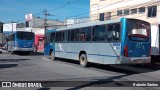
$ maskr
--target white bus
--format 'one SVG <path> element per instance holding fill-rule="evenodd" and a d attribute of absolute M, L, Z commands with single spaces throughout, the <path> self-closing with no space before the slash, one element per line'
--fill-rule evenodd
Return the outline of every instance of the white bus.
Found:
<path fill-rule="evenodd" d="M 135 19 L 119 18 L 121 19 L 106 21 L 92 22 L 79 24 L 68 27 L 61 28 L 54 30 L 48 30 L 45 34 L 45 47 L 44 54 L 46 55 L 50 55 L 54 60 L 54 57 L 66 58 L 68 59 L 79 60 L 80 64 L 85 67 L 90 62 L 102 64 L 141 64 L 150 63 L 151 39 L 151 34 L 150 32 L 151 28 L 149 23 L 141 20 Z"/>

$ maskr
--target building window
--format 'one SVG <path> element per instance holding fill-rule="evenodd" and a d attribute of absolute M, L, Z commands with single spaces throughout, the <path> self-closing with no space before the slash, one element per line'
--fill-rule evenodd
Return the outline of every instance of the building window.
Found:
<path fill-rule="evenodd" d="M 104 21 L 104 13 L 100 13 L 99 21 L 100 19 L 100 21 Z"/>
<path fill-rule="evenodd" d="M 122 16 L 122 10 L 118 10 L 120 11 L 117 11 L 117 16 Z"/>
<path fill-rule="evenodd" d="M 129 15 L 129 9 L 125 9 L 127 10 L 124 10 L 124 15 Z"/>
<path fill-rule="evenodd" d="M 152 6 L 148 7 L 148 17 L 156 17 L 157 13 L 157 6 Z"/>
<path fill-rule="evenodd" d="M 106 12 L 104 18 L 105 16 L 105 20 L 110 20 L 111 18 L 111 12 Z"/>
<path fill-rule="evenodd" d="M 131 9 L 131 12 L 129 13 L 133 14 L 137 14 L 137 8 L 135 9 Z"/>
<path fill-rule="evenodd" d="M 26 27 L 29 27 L 29 21 L 26 21 Z"/>
<path fill-rule="evenodd" d="M 145 7 L 141 7 L 138 9 L 139 13 L 145 13 Z"/>

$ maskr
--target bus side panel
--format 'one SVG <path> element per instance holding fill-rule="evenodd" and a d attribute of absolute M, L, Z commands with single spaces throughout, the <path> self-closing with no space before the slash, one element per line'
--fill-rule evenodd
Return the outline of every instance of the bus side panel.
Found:
<path fill-rule="evenodd" d="M 45 44 L 44 55 L 49 56 L 50 54 L 50 50 L 54 50 L 52 51 L 55 52 L 55 43 L 51 43 L 46 45 Z"/>
<path fill-rule="evenodd" d="M 118 64 L 120 63 L 118 59 L 118 56 L 120 56 L 121 47 L 120 43 L 92 43 L 91 46 L 91 51 L 92 51 L 90 55 L 91 59 L 92 60 L 94 60 L 92 61 L 96 63 L 107 64 Z"/>
<path fill-rule="evenodd" d="M 119 42 L 116 47 L 115 43 L 110 44 L 108 43 L 57 43 L 56 46 L 56 57 L 69 58 L 67 59 L 79 60 L 79 55 L 80 51 L 84 51 L 86 52 L 88 61 L 91 62 L 102 64 L 118 64 L 120 63 L 118 59 L 118 56 L 120 56 L 121 47 Z"/>
<path fill-rule="evenodd" d="M 85 51 L 87 54 L 90 53 L 90 45 L 86 43 L 56 43 L 56 55 L 57 57 L 61 57 L 70 59 L 79 60 L 79 55 L 80 51 Z M 89 58 L 88 56 L 87 58 Z"/>

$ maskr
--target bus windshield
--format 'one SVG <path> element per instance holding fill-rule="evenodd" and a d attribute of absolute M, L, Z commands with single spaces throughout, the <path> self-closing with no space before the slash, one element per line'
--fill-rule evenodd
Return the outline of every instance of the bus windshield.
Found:
<path fill-rule="evenodd" d="M 34 38 L 34 33 L 30 32 L 17 32 L 17 38 L 23 40 L 33 40 Z"/>
<path fill-rule="evenodd" d="M 150 29 L 150 24 L 147 22 L 133 19 L 129 19 L 127 23 L 127 30 L 128 34 L 127 32 L 129 40 L 134 41 L 145 42 L 149 41 L 150 33 L 151 27 Z"/>

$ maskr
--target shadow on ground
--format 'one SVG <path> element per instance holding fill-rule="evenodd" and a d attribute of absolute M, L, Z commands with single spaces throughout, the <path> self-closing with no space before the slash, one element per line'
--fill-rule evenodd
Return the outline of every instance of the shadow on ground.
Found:
<path fill-rule="evenodd" d="M 136 74 L 151 72 L 152 72 L 160 70 L 160 66 L 156 65 L 147 64 L 145 65 L 105 65 L 99 64 L 89 63 L 89 66 L 86 68 L 100 70 L 104 71 L 108 71 L 122 73 L 125 75 L 113 76 L 109 78 L 107 77 L 103 79 L 94 79 L 93 81 L 81 82 L 78 84 L 77 85 L 73 83 L 73 85 L 76 85 L 74 86 L 70 85 L 71 88 L 67 89 L 68 90 L 75 90 L 82 89 L 86 87 L 119 87 L 130 86 L 128 87 L 132 86 L 134 81 L 127 81 L 121 82 L 123 81 L 115 82 L 115 78 L 116 80 L 127 76 L 128 76 Z M 62 59 L 58 58 L 57 60 L 60 62 L 73 65 L 79 67 L 80 66 L 78 61 L 66 59 Z M 120 66 L 124 68 L 120 68 L 117 66 Z M 78 80 L 77 83 L 79 82 Z M 115 67 L 116 66 L 118 67 Z"/>
<path fill-rule="evenodd" d="M 0 59 L 0 60 L 1 63 L 6 62 L 16 62 L 29 60 L 31 59 Z"/>
<path fill-rule="evenodd" d="M 17 67 L 19 65 L 17 64 L 0 64 L 0 69 L 6 68 L 10 68 Z"/>
<path fill-rule="evenodd" d="M 36 89 L 39 90 L 50 90 L 50 88 L 38 88 L 40 89 Z"/>
<path fill-rule="evenodd" d="M 101 64 L 89 63 L 90 64 L 86 67 L 89 68 L 96 68 L 97 70 L 110 71 L 114 72 L 123 73 L 128 75 L 142 73 L 151 72 L 155 71 L 160 70 L 160 65 L 153 65 L 149 64 L 143 65 L 121 65 L 123 64 L 119 65 L 118 64 L 116 65 L 117 64 L 113 65 L 105 65 Z M 65 59 L 59 58 L 55 60 L 56 62 L 56 60 L 61 62 L 64 63 L 73 65 L 81 67 L 79 64 L 79 62 L 75 60 Z M 136 72 L 136 68 L 137 69 L 142 69 L 142 71 L 138 71 L 138 70 Z M 144 69 L 146 70 L 143 70 Z"/>
<path fill-rule="evenodd" d="M 30 54 L 26 53 L 19 53 L 16 55 L 23 56 L 43 56 L 45 54 L 41 52 L 31 52 Z"/>

